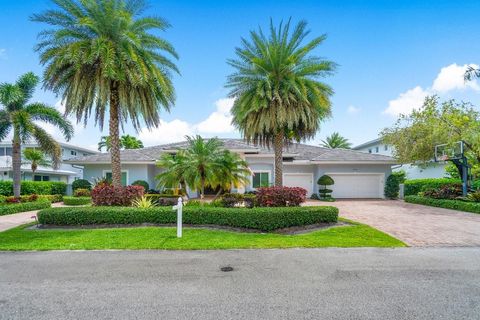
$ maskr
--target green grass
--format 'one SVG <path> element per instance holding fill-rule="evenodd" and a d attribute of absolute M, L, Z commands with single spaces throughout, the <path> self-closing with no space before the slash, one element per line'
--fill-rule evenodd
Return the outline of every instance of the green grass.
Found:
<path fill-rule="evenodd" d="M 150 227 L 128 228 L 57 230 L 27 230 L 25 225 L 0 233 L 0 250 L 61 250 L 124 249 L 155 249 L 178 250 L 221 249 L 272 248 L 287 248 L 302 247 L 306 248 L 327 247 L 404 247 L 404 243 L 384 233 L 365 225 L 359 224 L 350 225 L 322 230 L 299 235 L 284 235 L 268 233 L 244 233 L 214 230 L 190 228 L 185 228 L 182 239 L 176 238 L 176 229 L 168 227 Z"/>

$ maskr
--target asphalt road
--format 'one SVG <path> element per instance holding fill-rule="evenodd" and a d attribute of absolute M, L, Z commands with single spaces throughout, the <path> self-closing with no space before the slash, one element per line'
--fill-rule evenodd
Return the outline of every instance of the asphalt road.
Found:
<path fill-rule="evenodd" d="M 120 251 L 0 253 L 0 319 L 259 319 L 480 319 L 480 248 L 400 248 L 396 249 L 303 249 L 281 250 L 199 251 Z M 223 266 L 232 266 L 234 271 L 225 273 L 218 269 Z"/>

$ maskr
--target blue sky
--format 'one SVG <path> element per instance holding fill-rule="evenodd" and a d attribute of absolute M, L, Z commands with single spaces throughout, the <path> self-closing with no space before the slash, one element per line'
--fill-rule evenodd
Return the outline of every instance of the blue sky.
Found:
<path fill-rule="evenodd" d="M 478 38 L 480 23 L 473 13 L 480 11 L 480 1 L 431 1 L 243 1 L 150 1 L 149 13 L 163 16 L 173 27 L 161 35 L 174 45 L 180 55 L 178 65 L 182 74 L 174 78 L 177 97 L 175 108 L 169 113 L 162 113 L 162 125 L 153 132 L 141 131 L 140 136 L 147 145 L 176 141 L 186 134 L 200 133 L 205 136 L 239 137 L 229 124 L 229 108 L 232 102 L 224 99 L 228 93 L 224 88 L 226 76 L 232 71 L 225 60 L 232 57 L 241 36 L 247 36 L 249 31 L 259 26 L 266 27 L 271 16 L 275 22 L 292 17 L 293 21 L 307 20 L 313 35 L 327 34 L 329 39 L 314 53 L 339 63 L 337 74 L 324 80 L 334 88 L 332 118 L 324 122 L 315 140 L 308 142 L 314 144 L 336 130 L 356 144 L 376 138 L 381 129 L 392 124 L 398 112 L 407 112 L 420 105 L 426 94 L 439 94 L 443 99 L 456 98 L 478 103 L 480 99 L 480 86 L 476 83 L 464 83 L 461 77 L 466 64 L 480 64 L 480 42 Z M 32 0 L 14 1 L 0 0 L 0 82 L 12 82 L 23 73 L 33 71 L 40 75 L 43 71 L 33 50 L 38 32 L 45 27 L 29 21 L 28 16 L 53 6 L 49 0 Z M 102 133 L 92 123 L 85 128 L 77 126 L 77 134 L 71 142 L 79 145 L 93 147 Z M 34 98 L 61 108 L 58 97 L 39 89 Z M 127 124 L 126 133 L 136 134 Z"/>

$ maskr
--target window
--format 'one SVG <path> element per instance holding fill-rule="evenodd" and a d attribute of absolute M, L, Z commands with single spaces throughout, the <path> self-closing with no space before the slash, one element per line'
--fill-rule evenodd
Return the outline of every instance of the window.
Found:
<path fill-rule="evenodd" d="M 368 153 L 372 153 L 372 149 L 368 149 Z"/>
<path fill-rule="evenodd" d="M 5 149 L 6 148 L 2 147 L 0 149 L 0 156 L 5 156 Z"/>
<path fill-rule="evenodd" d="M 385 145 L 384 148 L 385 151 L 388 151 L 388 145 Z"/>
<path fill-rule="evenodd" d="M 70 153 L 72 156 L 76 156 L 77 154 L 77 152 L 73 150 L 71 150 Z"/>
<path fill-rule="evenodd" d="M 269 185 L 269 173 L 267 172 L 254 172 L 254 174 L 252 178 L 252 187 L 255 188 L 264 187 L 268 187 Z"/>
<path fill-rule="evenodd" d="M 34 181 L 50 181 L 50 177 L 49 176 L 35 175 L 34 177 Z"/>
<path fill-rule="evenodd" d="M 5 155 L 10 156 L 12 156 L 12 148 L 11 147 L 7 147 L 6 150 L 6 151 Z"/>
<path fill-rule="evenodd" d="M 127 185 L 127 173 L 126 171 L 122 171 L 122 175 L 121 180 L 122 185 L 125 186 Z M 106 171 L 105 174 L 105 178 L 109 180 L 112 180 L 112 172 L 110 171 Z"/>
<path fill-rule="evenodd" d="M 379 152 L 379 148 L 378 145 L 375 149 L 375 152 L 378 153 Z"/>

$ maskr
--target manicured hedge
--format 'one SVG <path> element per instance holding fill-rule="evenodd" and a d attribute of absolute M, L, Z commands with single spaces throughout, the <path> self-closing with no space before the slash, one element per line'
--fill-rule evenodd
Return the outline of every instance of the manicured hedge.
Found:
<path fill-rule="evenodd" d="M 449 184 L 456 184 L 456 183 L 460 184 L 461 182 L 460 180 L 456 179 L 443 178 L 439 178 L 435 179 L 431 178 L 432 179 L 420 179 L 406 180 L 404 183 L 404 196 L 414 195 L 418 195 L 418 193 L 431 189 L 436 189 Z"/>
<path fill-rule="evenodd" d="M 38 195 L 38 200 L 47 200 L 52 203 L 61 202 L 63 201 L 63 195 L 59 194 L 55 194 L 57 195 Z"/>
<path fill-rule="evenodd" d="M 317 207 L 259 208 L 226 208 L 204 207 L 185 207 L 183 212 L 184 218 L 184 223 L 198 225 L 215 225 L 256 229 L 264 231 L 270 231 L 281 228 L 322 223 L 336 222 L 338 218 L 338 208 L 325 206 Z M 176 213 L 171 208 L 157 207 L 147 209 L 120 207 L 79 207 L 75 208 L 54 208 L 43 210 L 38 213 L 38 219 L 41 224 L 54 225 L 84 225 L 107 224 L 139 224 L 144 223 L 167 224 L 176 222 Z"/>
<path fill-rule="evenodd" d="M 91 201 L 91 197 L 78 197 L 64 196 L 63 199 L 64 204 L 67 205 L 75 206 L 80 205 L 86 205 L 91 204 L 92 200 Z"/>
<path fill-rule="evenodd" d="M 480 203 L 476 202 L 469 202 L 458 200 L 436 199 L 426 197 L 418 196 L 406 196 L 405 199 L 406 202 L 431 206 L 456 210 L 469 212 L 476 213 L 480 213 Z"/>
<path fill-rule="evenodd" d="M 5 215 L 36 210 L 44 209 L 46 208 L 50 208 L 51 204 L 49 201 L 45 200 L 38 200 L 40 201 L 22 203 L 16 204 L 12 204 L 0 205 L 0 216 Z"/>
<path fill-rule="evenodd" d="M 36 194 L 39 195 L 53 195 L 60 194 L 65 195 L 67 186 L 65 182 L 28 181 L 21 181 L 21 194 L 24 195 Z M 0 181 L 0 195 L 9 196 L 13 196 L 13 181 Z"/>

